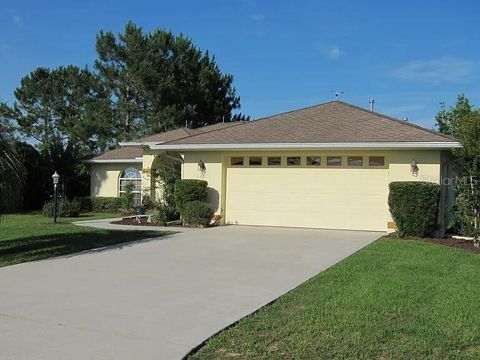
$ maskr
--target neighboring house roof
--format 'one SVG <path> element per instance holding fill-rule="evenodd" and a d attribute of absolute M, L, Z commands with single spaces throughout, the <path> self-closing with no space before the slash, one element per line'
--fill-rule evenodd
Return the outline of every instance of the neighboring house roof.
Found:
<path fill-rule="evenodd" d="M 395 142 L 414 143 L 449 143 L 456 142 L 452 138 L 404 121 L 371 111 L 338 100 L 322 104 L 284 113 L 249 122 L 243 123 L 239 126 L 204 133 L 165 143 L 163 145 L 173 145 L 248 144 L 316 144 L 363 143 L 390 143 Z"/>
<path fill-rule="evenodd" d="M 142 163 L 143 155 L 143 149 L 139 147 L 120 147 L 115 149 L 102 153 L 84 161 L 86 163 L 117 163 L 115 162 L 124 163 Z"/>

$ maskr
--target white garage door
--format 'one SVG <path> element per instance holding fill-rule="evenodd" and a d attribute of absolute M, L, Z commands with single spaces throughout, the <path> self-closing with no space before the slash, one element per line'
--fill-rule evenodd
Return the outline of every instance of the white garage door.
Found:
<path fill-rule="evenodd" d="M 362 230 L 386 230 L 388 213 L 387 199 L 388 193 L 387 169 L 314 168 L 228 167 L 227 172 L 226 201 L 226 223 L 234 224 L 303 227 Z"/>

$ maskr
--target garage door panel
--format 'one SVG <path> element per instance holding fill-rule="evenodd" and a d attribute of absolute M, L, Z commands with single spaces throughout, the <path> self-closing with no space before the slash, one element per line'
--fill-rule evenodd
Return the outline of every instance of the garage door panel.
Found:
<path fill-rule="evenodd" d="M 387 173 L 385 169 L 366 169 L 284 168 L 227 168 L 226 204 L 226 223 L 233 223 L 255 225 L 289 226 L 349 229 L 384 230 L 386 225 L 387 181 Z"/>

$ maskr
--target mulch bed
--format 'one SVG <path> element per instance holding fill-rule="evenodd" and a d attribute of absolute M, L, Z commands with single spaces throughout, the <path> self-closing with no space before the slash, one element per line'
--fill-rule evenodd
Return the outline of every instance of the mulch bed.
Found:
<path fill-rule="evenodd" d="M 135 218 L 123 218 L 125 219 L 110 222 L 111 224 L 126 225 L 145 226 L 159 226 L 159 225 L 147 222 L 148 217 L 140 217 L 139 219 Z"/>
<path fill-rule="evenodd" d="M 407 237 L 402 240 L 422 240 L 426 242 L 431 243 L 437 244 L 450 247 L 458 248 L 469 251 L 475 253 L 480 254 L 480 248 L 474 246 L 473 241 L 469 240 L 450 238 L 423 238 L 423 239 L 416 237 Z M 388 238 L 392 238 L 399 239 L 394 232 L 385 236 Z"/>
<path fill-rule="evenodd" d="M 442 239 L 438 238 L 428 238 L 424 241 L 446 246 L 458 248 L 462 249 L 479 254 L 480 254 L 480 248 L 478 247 L 474 247 L 473 241 L 469 240 L 468 240 L 449 238 Z"/>

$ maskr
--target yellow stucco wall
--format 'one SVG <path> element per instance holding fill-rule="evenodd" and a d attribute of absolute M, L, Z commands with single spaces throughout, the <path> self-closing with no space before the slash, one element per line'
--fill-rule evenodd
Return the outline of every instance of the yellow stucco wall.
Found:
<path fill-rule="evenodd" d="M 235 196 L 242 201 L 251 196 L 250 203 L 255 203 L 256 198 L 263 203 L 254 205 L 252 210 L 240 209 L 235 210 L 244 212 L 243 217 L 249 223 L 262 223 L 256 220 L 263 218 L 271 218 L 264 224 L 273 226 L 277 220 L 269 214 L 268 205 L 273 209 L 279 209 L 288 205 L 288 196 L 293 201 L 292 194 L 298 190 L 295 201 L 299 210 L 280 220 L 286 226 L 306 226 L 304 220 L 310 216 L 309 224 L 313 224 L 316 220 L 308 214 L 308 206 L 313 207 L 315 203 L 308 199 L 308 189 L 316 193 L 323 191 L 322 187 L 315 189 L 311 184 L 318 180 L 315 173 L 316 167 L 306 166 L 306 156 L 321 156 L 322 164 L 320 168 L 326 170 L 317 173 L 327 188 L 330 206 L 313 208 L 312 211 L 324 211 L 324 216 L 318 222 L 319 228 L 324 224 L 336 224 L 335 216 L 349 217 L 348 221 L 342 220 L 347 224 L 370 224 L 364 229 L 387 230 L 387 224 L 391 219 L 386 201 L 388 194 L 388 183 L 394 181 L 421 181 L 440 182 L 441 150 L 339 151 L 251 151 L 188 151 L 183 153 L 182 178 L 188 179 L 202 179 L 208 182 L 208 199 L 215 209 L 216 214 L 222 216 L 222 221 L 229 221 L 228 199 L 235 202 Z M 120 172 L 132 164 L 91 164 L 91 196 L 117 196 L 118 179 Z M 154 164 L 156 153 L 151 151 L 144 154 L 142 167 L 139 163 L 132 166 L 142 171 L 144 193 L 148 193 L 152 186 L 151 171 Z M 284 162 L 286 156 L 301 156 L 302 164 L 299 168 L 286 167 L 284 163 L 281 168 L 273 168 L 265 165 L 267 156 L 281 156 Z M 233 168 L 229 166 L 231 156 L 244 156 L 246 165 L 248 156 L 261 156 L 265 159 L 262 168 L 245 166 Z M 280 196 L 271 199 L 265 208 L 265 200 L 260 196 L 255 196 L 251 186 L 257 189 L 265 189 Z M 368 156 L 385 156 L 385 164 L 384 168 L 369 168 L 368 163 Z M 343 166 L 334 168 L 326 166 L 326 156 L 343 156 Z M 363 167 L 347 167 L 347 156 L 361 156 L 365 159 Z M 410 165 L 413 159 L 417 162 L 419 169 L 418 176 L 411 176 Z M 203 174 L 198 166 L 200 160 L 206 164 L 206 170 Z M 341 212 L 350 203 L 352 210 Z M 304 205 L 302 210 L 302 198 L 307 198 Z M 361 211 L 361 206 L 371 211 Z M 380 220 L 370 221 L 374 217 Z M 337 227 L 342 227 L 340 222 Z"/>
<path fill-rule="evenodd" d="M 222 214 L 224 207 L 222 204 L 223 198 L 222 194 L 224 187 L 222 183 L 224 169 L 223 162 L 225 158 L 225 154 L 220 152 L 184 152 L 184 162 L 182 166 L 182 178 L 187 179 L 200 179 L 208 181 L 208 202 L 213 205 L 216 214 Z M 199 169 L 198 164 L 201 159 L 206 164 L 206 171 L 203 175 Z"/>
<path fill-rule="evenodd" d="M 91 175 L 90 190 L 91 196 L 98 197 L 114 197 L 118 196 L 118 180 L 122 171 L 129 167 L 132 167 L 141 170 L 141 164 L 116 163 L 112 164 L 91 164 Z"/>
<path fill-rule="evenodd" d="M 322 156 L 321 168 L 327 170 L 321 173 L 322 181 L 331 188 L 330 206 L 323 209 L 325 217 L 343 214 L 340 209 L 350 205 L 353 209 L 342 216 L 350 216 L 350 220 L 342 222 L 348 224 L 366 224 L 366 226 L 357 225 L 357 228 L 376 230 L 387 230 L 387 224 L 392 220 L 387 206 L 388 183 L 394 181 L 421 181 L 440 182 L 440 162 L 441 152 L 437 150 L 392 150 L 388 151 L 263 151 L 222 152 L 214 151 L 185 152 L 182 178 L 205 179 L 209 185 L 209 200 L 216 209 L 216 213 L 222 215 L 224 221 L 229 222 L 228 200 L 235 202 L 235 195 L 240 202 L 251 196 L 250 203 L 254 203 L 257 198 L 262 204 L 255 204 L 249 209 L 236 209 L 247 223 L 274 225 L 276 220 L 269 213 L 269 206 L 275 209 L 288 206 L 288 197 L 295 189 L 304 190 L 303 194 L 298 193 L 299 197 L 308 197 L 308 190 L 317 191 L 309 186 L 316 178 L 311 176 L 314 168 L 305 166 L 306 156 Z M 263 156 L 265 165 L 268 156 L 302 156 L 302 165 L 295 169 L 290 167 L 274 168 L 264 165 L 260 168 L 246 166 L 230 170 L 229 162 L 231 156 L 245 156 L 245 164 L 248 156 Z M 310 202 L 306 199 L 303 213 L 301 212 L 302 202 L 296 200 L 299 211 L 288 215 L 286 219 L 279 221 L 288 226 L 311 226 L 316 222 L 313 218 L 305 222 L 306 215 Z M 277 187 L 273 192 L 282 193 L 280 197 L 270 199 L 268 205 L 260 191 L 256 197 L 253 188 L 266 190 Z M 384 156 L 386 161 L 384 169 L 368 167 L 368 156 Z M 348 156 L 364 156 L 364 165 L 360 169 L 346 166 Z M 326 156 L 342 156 L 344 166 L 332 168 L 326 166 Z M 410 171 L 410 165 L 413 159 L 417 162 L 419 169 L 418 177 L 413 176 Z M 337 224 L 333 216 L 330 221 L 323 218 L 317 221 L 320 228 L 324 224 Z M 206 171 L 203 175 L 197 165 L 201 159 L 206 165 Z M 370 213 L 359 210 L 362 203 L 366 209 L 371 209 Z M 355 193 L 361 195 L 362 191 L 371 195 L 352 197 Z M 379 214 L 379 204 L 384 204 Z M 372 216 L 381 219 L 373 221 Z M 238 169 L 246 169 L 238 174 Z M 246 193 L 242 195 L 242 185 Z M 271 220 L 258 220 L 263 217 Z M 229 187 L 236 194 L 229 192 Z M 281 182 L 274 182 L 281 178 Z M 349 228 L 347 224 L 342 228 Z"/>

